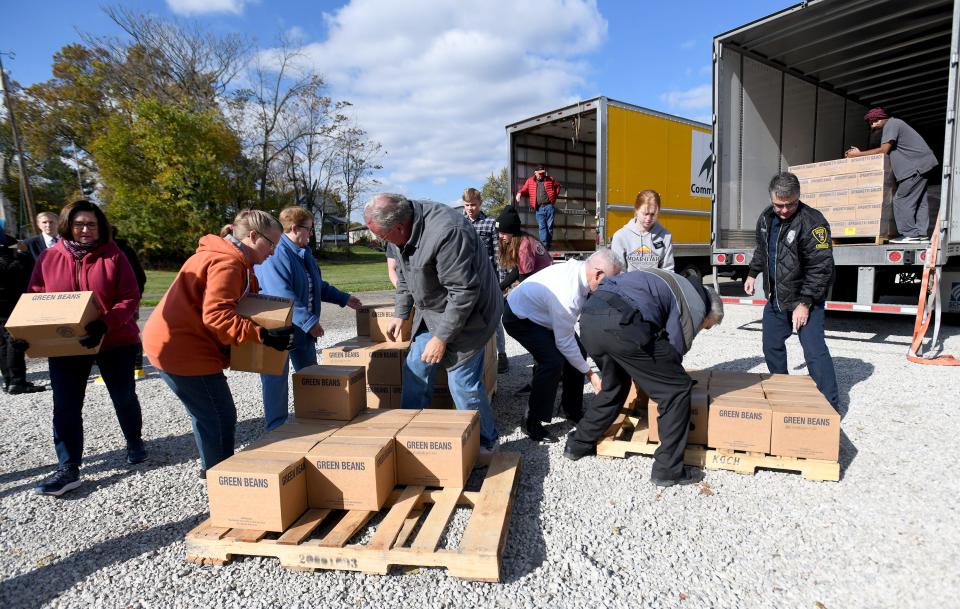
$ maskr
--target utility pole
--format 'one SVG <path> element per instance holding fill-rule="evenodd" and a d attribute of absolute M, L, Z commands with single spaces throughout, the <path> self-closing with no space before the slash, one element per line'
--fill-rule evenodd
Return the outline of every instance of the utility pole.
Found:
<path fill-rule="evenodd" d="M 20 195 L 25 204 L 28 218 L 24 224 L 28 235 L 33 235 L 35 231 L 34 211 L 28 173 L 26 167 L 23 150 L 12 104 L 10 100 L 9 85 L 2 61 L 2 56 L 7 55 L 13 58 L 14 54 L 0 52 L 0 89 L 2 89 L 4 101 L 7 111 L 11 128 L 13 142 L 17 151 L 20 185 Z"/>

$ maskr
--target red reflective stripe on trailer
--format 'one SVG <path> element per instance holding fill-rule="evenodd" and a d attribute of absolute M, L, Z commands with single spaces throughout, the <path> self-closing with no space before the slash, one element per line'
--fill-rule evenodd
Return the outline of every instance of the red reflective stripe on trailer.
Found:
<path fill-rule="evenodd" d="M 766 304 L 768 300 L 760 299 L 739 298 L 733 297 L 722 297 L 721 299 L 724 303 L 731 304 L 735 304 L 754 305 L 761 306 Z"/>
<path fill-rule="evenodd" d="M 853 303 L 842 303 L 828 302 L 825 306 L 826 309 L 831 310 L 844 310 L 851 311 L 855 308 Z"/>

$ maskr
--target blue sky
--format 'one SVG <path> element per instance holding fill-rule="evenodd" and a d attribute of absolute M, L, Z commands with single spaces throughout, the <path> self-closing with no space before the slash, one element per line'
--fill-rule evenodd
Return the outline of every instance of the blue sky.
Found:
<path fill-rule="evenodd" d="M 325 0 L 145 0 L 124 2 L 126 6 L 166 17 L 195 20 L 215 33 L 241 32 L 256 38 L 260 49 L 271 49 L 280 33 L 292 33 L 303 42 L 303 59 L 324 74 L 334 98 L 352 101 L 358 122 L 388 150 L 378 188 L 441 201 L 455 201 L 466 186 L 481 186 L 484 177 L 506 165 L 505 125 L 554 108 L 600 95 L 703 121 L 710 116 L 711 48 L 712 36 L 795 4 L 787 0 L 714 1 L 468 0 L 356 0 L 336 2 Z M 15 51 L 16 59 L 3 58 L 6 66 L 18 83 L 29 84 L 49 79 L 52 54 L 61 47 L 79 40 L 78 31 L 102 35 L 120 35 L 116 27 L 100 10 L 101 3 L 85 0 L 6 3 L 1 51 Z"/>

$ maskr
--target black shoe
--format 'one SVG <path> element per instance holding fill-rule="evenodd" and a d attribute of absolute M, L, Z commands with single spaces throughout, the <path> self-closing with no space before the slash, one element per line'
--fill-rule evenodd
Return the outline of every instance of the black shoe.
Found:
<path fill-rule="evenodd" d="M 682 475 L 676 479 L 662 479 L 651 476 L 650 480 L 654 484 L 661 487 L 670 487 L 676 485 L 688 485 L 697 483 L 703 480 L 704 476 L 703 470 L 688 466 L 684 466 Z"/>
<path fill-rule="evenodd" d="M 126 456 L 127 463 L 132 465 L 144 462 L 147 458 L 147 452 L 142 441 L 137 445 L 127 447 L 127 458 Z"/>
<path fill-rule="evenodd" d="M 6 392 L 13 395 L 31 393 L 42 392 L 46 390 L 46 387 L 41 385 L 35 385 L 31 383 L 18 384 L 10 385 Z"/>
<path fill-rule="evenodd" d="M 81 485 L 79 470 L 78 466 L 65 466 L 60 468 L 52 475 L 35 487 L 34 492 L 40 494 L 59 496 Z"/>
<path fill-rule="evenodd" d="M 206 469 L 202 469 L 202 467 L 199 471 L 199 479 L 204 480 L 206 479 Z"/>
<path fill-rule="evenodd" d="M 546 430 L 540 422 L 528 420 L 526 423 L 524 430 L 530 440 L 539 443 L 555 443 L 559 440 Z"/>
<path fill-rule="evenodd" d="M 509 371 L 509 363 L 508 358 L 506 353 L 498 353 L 497 373 L 505 373 Z"/>
<path fill-rule="evenodd" d="M 596 447 L 592 446 L 584 450 L 575 448 L 568 442 L 565 447 L 563 456 L 570 460 L 575 461 L 587 456 L 592 456 L 596 455 Z"/>
<path fill-rule="evenodd" d="M 517 395 L 528 394 L 531 392 L 532 388 L 530 383 L 526 383 L 526 384 L 516 391 Z"/>

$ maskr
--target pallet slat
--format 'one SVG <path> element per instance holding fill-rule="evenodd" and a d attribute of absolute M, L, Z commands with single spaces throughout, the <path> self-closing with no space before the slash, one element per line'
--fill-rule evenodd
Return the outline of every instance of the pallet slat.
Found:
<path fill-rule="evenodd" d="M 313 531 L 317 528 L 330 513 L 330 509 L 309 509 L 301 518 L 278 538 L 277 543 L 288 545 L 297 545 L 310 536 Z"/>
<path fill-rule="evenodd" d="M 350 510 L 344 516 L 334 527 L 317 545 L 322 547 L 337 548 L 342 547 L 378 512 L 358 510 Z"/>
<path fill-rule="evenodd" d="M 460 547 L 462 552 L 494 553 L 498 551 L 507 518 L 510 498 L 516 478 L 510 474 L 519 463 L 520 457 L 519 453 L 497 453 L 493 458 L 479 499 L 465 531 Z"/>
<path fill-rule="evenodd" d="M 387 550 L 392 546 L 407 518 L 424 490 L 424 486 L 409 486 L 404 489 L 398 502 L 393 506 L 377 528 L 371 540 L 366 547 L 376 550 Z"/>
<path fill-rule="evenodd" d="M 462 490 L 458 488 L 445 488 L 434 503 L 428 516 L 410 548 L 431 551 L 436 548 L 449 521 L 462 495 Z"/>
<path fill-rule="evenodd" d="M 762 468 L 800 472 L 805 479 L 815 481 L 839 481 L 840 475 L 839 463 L 831 461 L 790 457 L 783 457 L 771 455 L 714 449 L 706 451 L 706 469 L 715 470 L 727 470 L 745 474 L 754 474 L 757 468 Z"/>

